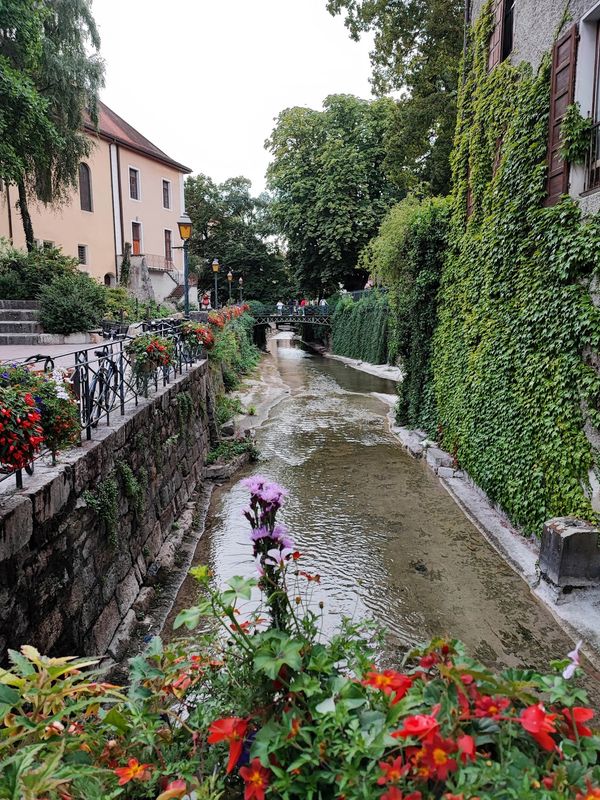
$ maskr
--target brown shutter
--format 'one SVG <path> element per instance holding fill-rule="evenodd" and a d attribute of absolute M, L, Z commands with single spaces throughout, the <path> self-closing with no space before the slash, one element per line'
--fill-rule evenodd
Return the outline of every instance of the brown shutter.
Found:
<path fill-rule="evenodd" d="M 576 23 L 554 44 L 551 77 L 547 190 L 547 198 L 545 202 L 547 206 L 554 205 L 562 195 L 568 192 L 569 164 L 560 157 L 560 130 L 563 117 L 568 106 L 573 103 L 575 82 L 576 64 L 576 53 L 578 37 L 578 29 Z"/>
<path fill-rule="evenodd" d="M 494 0 L 492 10 L 494 27 L 490 39 L 489 45 L 488 72 L 502 60 L 503 27 L 505 12 L 505 0 Z"/>

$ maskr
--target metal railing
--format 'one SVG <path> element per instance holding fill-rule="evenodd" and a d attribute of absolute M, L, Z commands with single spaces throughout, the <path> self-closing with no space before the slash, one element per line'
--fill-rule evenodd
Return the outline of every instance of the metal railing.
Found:
<path fill-rule="evenodd" d="M 600 188 L 600 121 L 592 126 L 590 137 L 589 149 L 586 160 L 584 191 L 589 191 Z"/>
<path fill-rule="evenodd" d="M 181 336 L 180 329 L 181 321 L 159 320 L 142 324 L 142 330 L 172 339 L 175 355 L 171 366 L 158 368 L 141 380 L 127 351 L 127 344 L 132 338 L 122 334 L 109 342 L 54 356 L 40 354 L 18 361 L 5 362 L 7 366 L 15 365 L 26 366 L 35 371 L 51 372 L 58 367 L 65 372 L 67 379 L 72 385 L 73 393 L 78 405 L 81 430 L 87 440 L 91 440 L 94 431 L 101 423 L 109 426 L 114 416 L 123 416 L 131 404 L 137 406 L 141 397 L 147 397 L 170 383 L 174 378 L 187 372 L 193 365 L 207 357 L 204 347 L 190 347 Z M 0 483 L 14 475 L 18 489 L 23 487 L 23 470 L 14 470 L 0 474 Z M 49 454 L 48 450 L 37 453 L 36 461 Z M 33 462 L 24 470 L 29 474 L 33 474 Z"/>
<path fill-rule="evenodd" d="M 168 258 L 164 255 L 149 253 L 141 253 L 137 256 L 145 258 L 146 266 L 150 269 L 155 269 L 167 271 L 171 271 L 175 270 L 175 266 L 173 258 Z"/>

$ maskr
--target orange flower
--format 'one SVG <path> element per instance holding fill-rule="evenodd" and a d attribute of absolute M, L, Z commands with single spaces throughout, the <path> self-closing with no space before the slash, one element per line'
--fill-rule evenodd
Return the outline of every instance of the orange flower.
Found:
<path fill-rule="evenodd" d="M 245 782 L 244 800 L 264 800 L 265 796 L 265 791 L 268 786 L 269 771 L 262 766 L 259 759 L 255 757 L 248 767 L 242 767 L 238 772 Z"/>
<path fill-rule="evenodd" d="M 242 752 L 244 738 L 248 727 L 248 720 L 235 717 L 230 717 L 217 720 L 210 725 L 209 730 L 208 743 L 213 744 L 224 741 L 229 742 L 229 757 L 226 772 L 230 773 L 238 762 Z"/>
<path fill-rule="evenodd" d="M 546 713 L 544 706 L 540 702 L 523 710 L 520 715 L 518 721 L 522 726 L 536 741 L 545 750 L 552 750 L 557 749 L 556 744 L 550 734 L 556 731 L 554 721 L 558 715 Z"/>
<path fill-rule="evenodd" d="M 405 696 L 412 684 L 412 678 L 390 669 L 383 672 L 378 672 L 374 670 L 367 673 L 366 678 L 362 681 L 362 685 L 369 686 L 379 689 L 385 694 L 392 697 L 392 705 L 398 702 Z"/>
<path fill-rule="evenodd" d="M 118 782 L 120 786 L 124 785 L 133 780 L 146 781 L 150 779 L 150 764 L 140 764 L 136 758 L 131 758 L 128 762 L 127 766 L 114 769 L 114 773 L 120 778 Z"/>
<path fill-rule="evenodd" d="M 180 779 L 170 782 L 167 786 L 165 791 L 158 796 L 157 800 L 175 800 L 180 798 L 187 793 L 187 784 L 185 780 Z"/>

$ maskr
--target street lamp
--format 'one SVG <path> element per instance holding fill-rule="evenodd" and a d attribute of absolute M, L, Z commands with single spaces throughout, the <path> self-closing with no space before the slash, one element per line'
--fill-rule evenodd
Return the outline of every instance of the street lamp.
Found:
<path fill-rule="evenodd" d="M 243 301 L 243 279 L 244 278 L 240 277 L 238 283 L 239 283 L 239 287 L 240 303 L 244 302 Z"/>
<path fill-rule="evenodd" d="M 218 275 L 220 267 L 219 261 L 216 257 L 212 263 L 212 268 L 214 275 L 214 280 L 215 286 L 214 291 L 215 299 L 214 306 L 216 310 L 218 307 Z"/>
<path fill-rule="evenodd" d="M 231 270 L 229 270 L 227 276 L 229 291 L 229 301 L 231 301 L 232 287 L 233 274 Z"/>
<path fill-rule="evenodd" d="M 184 263 L 184 313 L 185 317 L 189 317 L 189 240 L 191 236 L 192 226 L 191 220 L 184 210 L 178 221 L 178 225 L 180 237 L 183 241 Z"/>

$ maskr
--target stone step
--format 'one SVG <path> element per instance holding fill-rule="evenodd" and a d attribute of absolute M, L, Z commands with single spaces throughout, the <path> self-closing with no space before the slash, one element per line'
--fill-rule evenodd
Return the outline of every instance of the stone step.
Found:
<path fill-rule="evenodd" d="M 18 321 L 16 322 L 25 321 L 37 321 L 39 317 L 39 311 L 36 309 L 0 309 L 0 321 Z"/>
<path fill-rule="evenodd" d="M 19 345 L 37 345 L 41 344 L 41 334 L 29 333 L 0 333 L 0 346 Z"/>
<path fill-rule="evenodd" d="M 0 334 L 15 334 L 38 333 L 42 333 L 42 328 L 39 322 L 35 321 L 4 321 L 0 320 Z"/>
<path fill-rule="evenodd" d="M 33 300 L 0 300 L 0 309 L 39 309 L 40 305 L 39 301 Z"/>

